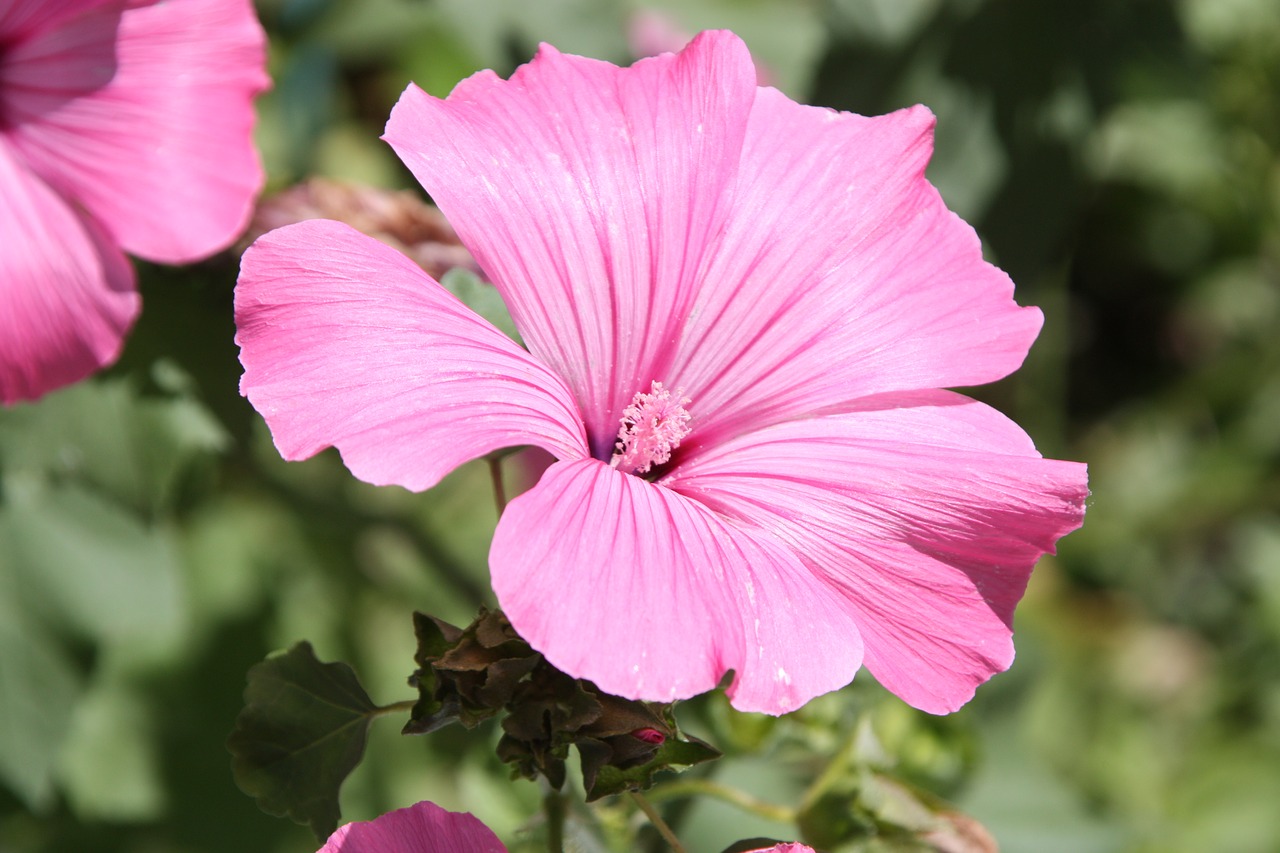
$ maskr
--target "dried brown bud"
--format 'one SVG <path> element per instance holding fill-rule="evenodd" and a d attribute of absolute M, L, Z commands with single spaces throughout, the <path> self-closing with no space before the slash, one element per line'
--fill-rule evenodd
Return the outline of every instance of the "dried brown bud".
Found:
<path fill-rule="evenodd" d="M 455 232 L 438 209 L 421 201 L 411 190 L 396 191 L 348 183 L 317 177 L 303 182 L 264 199 L 260 202 L 244 239 L 244 247 L 266 232 L 290 224 L 311 219 L 328 219 L 340 221 L 395 248 L 413 260 L 429 274 L 438 280 L 449 268 L 462 267 L 478 273 L 479 269 L 469 251 L 462 246 Z"/>

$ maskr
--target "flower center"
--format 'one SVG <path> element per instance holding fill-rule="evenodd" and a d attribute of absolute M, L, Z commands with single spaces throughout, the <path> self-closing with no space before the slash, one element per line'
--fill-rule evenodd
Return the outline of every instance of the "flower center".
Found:
<path fill-rule="evenodd" d="M 689 424 L 691 416 L 684 406 L 692 401 L 682 396 L 682 390 L 677 389 L 674 394 L 666 389 L 661 382 L 653 381 L 649 393 L 638 392 L 630 405 L 624 410 L 614 452 L 610 465 L 626 473 L 647 474 L 652 467 L 669 461 L 671 453 L 690 432 Z"/>

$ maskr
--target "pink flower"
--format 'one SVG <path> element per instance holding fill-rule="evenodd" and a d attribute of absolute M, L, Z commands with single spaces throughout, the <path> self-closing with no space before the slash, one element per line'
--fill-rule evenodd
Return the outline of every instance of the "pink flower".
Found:
<path fill-rule="evenodd" d="M 627 42 L 632 54 L 637 57 L 654 56 L 663 53 L 681 51 L 691 40 L 691 36 L 678 25 L 668 14 L 653 9 L 641 8 L 630 15 L 627 26 Z"/>
<path fill-rule="evenodd" d="M 387 813 L 370 822 L 356 822 L 345 824 L 333 833 L 318 853 L 506 853 L 506 848 L 484 824 L 470 814 L 450 812 L 432 803 L 423 801 L 412 806 Z"/>
<path fill-rule="evenodd" d="M 114 360 L 140 307 L 133 271 L 123 252 L 160 262 L 182 263 L 201 258 L 229 245 L 246 223 L 263 176 L 252 141 L 252 97 L 266 87 L 264 37 L 248 0 L 11 0 L 0 4 L 0 316 L 0 403 L 29 399 L 82 378 Z"/>
<path fill-rule="evenodd" d="M 246 253 L 236 297 L 244 392 L 266 419 L 283 456 L 299 460 L 333 444 L 361 480 L 425 490 L 461 463 L 507 445 L 537 445 L 559 459 L 502 513 L 489 562 L 497 599 L 519 632 L 554 665 L 619 696 L 667 701 L 707 691 L 733 670 L 729 694 L 738 709 L 782 713 L 848 682 L 861 664 L 912 706 L 935 712 L 952 711 L 1013 658 L 1011 619 L 1035 561 L 1081 523 L 1087 491 L 1083 464 L 1043 459 L 1020 428 L 986 406 L 941 388 L 995 381 L 1019 367 L 1042 322 L 1040 311 L 1015 305 L 1008 276 L 983 261 L 975 233 L 947 209 L 922 173 L 931 152 L 932 115 L 920 106 L 875 119 L 800 105 L 759 86 L 745 46 L 731 33 L 710 31 L 677 55 L 658 56 L 625 69 L 545 48 L 507 82 L 486 71 L 464 81 L 443 101 L 410 86 L 393 112 L 385 136 L 428 190 L 510 307 L 527 352 L 453 299 L 406 258 L 340 224 L 309 221 L 268 234 Z"/>
<path fill-rule="evenodd" d="M 678 24 L 672 16 L 656 9 L 640 8 L 629 16 L 626 29 L 626 36 L 629 49 L 634 57 L 639 58 L 680 51 L 692 40 L 692 36 Z M 759 86 L 774 85 L 773 75 L 767 67 L 759 64 L 756 68 L 756 80 Z"/>
<path fill-rule="evenodd" d="M 506 853 L 506 848 L 483 823 L 470 814 L 450 812 L 432 803 L 424 801 L 412 806 L 387 813 L 370 822 L 355 822 L 344 825 L 333 833 L 318 853 Z M 814 853 L 813 849 L 797 843 L 784 843 L 752 853 Z"/>

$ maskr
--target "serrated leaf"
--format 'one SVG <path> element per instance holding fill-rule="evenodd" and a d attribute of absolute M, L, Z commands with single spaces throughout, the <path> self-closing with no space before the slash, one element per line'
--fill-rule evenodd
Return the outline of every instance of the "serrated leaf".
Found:
<path fill-rule="evenodd" d="M 623 769 L 608 764 L 599 768 L 593 785 L 588 788 L 586 799 L 590 803 L 603 797 L 628 791 L 643 790 L 652 786 L 654 774 L 663 770 L 687 767 L 720 757 L 721 753 L 709 744 L 692 737 L 680 736 L 669 738 L 658 748 L 655 755 L 645 763 Z"/>
<path fill-rule="evenodd" d="M 249 669 L 244 707 L 226 744 L 233 755 L 233 772 L 240 789 L 255 797 L 260 808 L 272 815 L 285 816 L 310 827 L 319 839 L 325 839 L 336 827 L 340 818 L 339 791 L 344 780 L 363 758 L 369 723 L 379 710 L 361 686 L 352 668 L 344 663 L 321 663 L 308 642 L 300 642 L 286 653 L 275 655 Z"/>

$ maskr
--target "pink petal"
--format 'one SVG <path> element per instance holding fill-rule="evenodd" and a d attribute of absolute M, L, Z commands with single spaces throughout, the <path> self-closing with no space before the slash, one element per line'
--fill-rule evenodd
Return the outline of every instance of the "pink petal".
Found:
<path fill-rule="evenodd" d="M 873 118 L 795 104 L 773 89 L 761 89 L 752 110 L 727 230 L 720 238 L 670 373 L 661 379 L 690 396 L 696 436 L 708 442 L 795 416 L 843 406 L 861 396 L 882 392 L 980 384 L 1000 378 L 1020 366 L 1041 325 L 1041 312 L 1012 302 L 1013 285 L 1002 271 L 984 262 L 974 230 L 947 210 L 923 173 L 932 151 L 933 116 L 923 106 Z"/>
<path fill-rule="evenodd" d="M 949 392 L 935 391 L 868 399 L 860 412 L 782 424 L 743 437 L 691 460 L 662 482 L 740 523 L 771 531 L 839 593 L 863 636 L 866 666 L 883 685 L 914 706 L 937 714 L 954 710 L 971 698 L 977 685 L 1012 663 L 1012 614 L 1038 557 L 1054 549 L 1055 540 L 1081 525 L 1087 493 L 1084 465 L 1039 458 L 1024 432 L 993 409 Z"/>
<path fill-rule="evenodd" d="M 781 843 L 768 848 L 763 848 L 753 851 L 749 851 L 749 853 L 816 853 L 813 848 L 807 846 L 796 842 Z"/>
<path fill-rule="evenodd" d="M 461 304 L 403 255 L 341 223 L 314 219 L 279 229 L 260 238 L 245 254 L 234 303 L 244 374 L 240 388 L 266 420 L 285 459 L 303 459 L 330 445 L 338 447 L 352 473 L 369 482 L 425 490 L 458 465 L 499 448 L 528 444 L 540 446 L 565 459 L 585 455 L 585 438 L 571 397 L 562 382 L 496 329 Z"/>
<path fill-rule="evenodd" d="M 202 258 L 230 244 L 245 226 L 264 176 L 251 138 L 254 116 L 251 99 L 266 87 L 264 37 L 249 0 L 184 0 L 130 5 L 120 18 L 115 44 L 117 68 L 109 84 L 55 107 L 47 95 L 24 90 L 6 96 L 7 135 L 26 163 L 52 185 L 90 211 L 126 251 L 153 260 L 177 263 Z M 55 30 L 32 37 L 40 43 L 58 44 L 69 39 L 64 31 Z M 71 59 L 63 72 L 51 72 L 61 85 L 82 64 Z M 61 22 L 68 28 L 84 27 L 83 21 Z M 39 63 L 44 71 L 58 63 L 52 59 Z M 31 76 L 20 68 L 6 73 Z M 42 44 L 25 48 L 38 52 Z"/>
<path fill-rule="evenodd" d="M 506 853 L 506 849 L 492 831 L 470 814 L 449 812 L 432 803 L 423 801 L 413 806 L 386 813 L 370 822 L 355 822 L 346 824 L 333 833 L 318 853 Z"/>
<path fill-rule="evenodd" d="M 607 457 L 624 407 L 662 374 L 702 276 L 708 246 L 713 245 L 723 217 L 726 185 L 735 171 L 754 88 L 755 73 L 744 45 L 731 33 L 704 33 L 679 56 L 664 55 L 623 70 L 607 63 L 563 54 L 544 44 L 536 58 L 505 81 L 486 71 L 462 82 L 446 100 L 432 98 L 411 85 L 394 110 L 385 136 L 439 205 L 489 277 L 498 285 L 530 350 L 564 377 L 581 402 L 593 450 Z"/>
<path fill-rule="evenodd" d="M 626 69 L 545 50 L 507 83 L 488 72 L 466 81 L 444 102 L 410 88 L 393 114 L 386 136 L 444 210 L 505 296 L 532 351 L 567 378 L 583 405 L 596 456 L 607 456 L 622 409 L 654 379 L 691 397 L 697 441 L 712 442 L 800 414 L 836 409 L 873 393 L 985 383 L 1017 369 L 1040 328 L 1041 314 L 1015 305 L 1008 276 L 983 261 L 975 233 L 947 209 L 922 174 L 932 149 L 932 116 L 923 107 L 873 119 L 795 104 L 773 89 L 756 89 L 746 48 L 729 33 L 704 33 L 678 56 L 665 55 Z"/>
<path fill-rule="evenodd" d="M 51 3 L 46 0 L 16 0 L 0 18 L 0 43 L 7 45 L 0 64 L 0 115 L 9 117 L 38 116 L 64 105 L 73 98 L 87 94 L 109 83 L 117 71 L 115 42 L 124 6 L 123 0 L 92 0 L 70 3 Z"/>
<path fill-rule="evenodd" d="M 519 633 L 561 670 L 592 681 L 607 692 L 630 698 L 663 701 L 688 697 L 715 687 L 728 669 L 737 673 L 729 693 L 736 708 L 778 714 L 792 710 L 813 697 L 846 684 L 862 660 L 858 632 L 841 597 L 776 540 L 720 516 L 670 490 L 589 459 L 554 464 L 532 490 L 513 500 L 499 521 L 489 556 L 493 583 L 499 602 Z"/>
<path fill-rule="evenodd" d="M 130 264 L 95 224 L 74 212 L 60 197 L 16 162 L 7 147 L 0 140 L 0 245 L 5 246 L 0 256 L 0 401 L 6 404 L 37 397 L 53 389 L 78 380 L 117 358 L 125 335 L 141 307 Z"/>
<path fill-rule="evenodd" d="M 99 8 L 111 9 L 117 14 L 125 6 L 125 0 L 60 0 L 56 3 L 45 0 L 0 0 L 0 36 L 9 48 L 14 48 L 22 41 L 59 26 L 70 19 Z"/>

